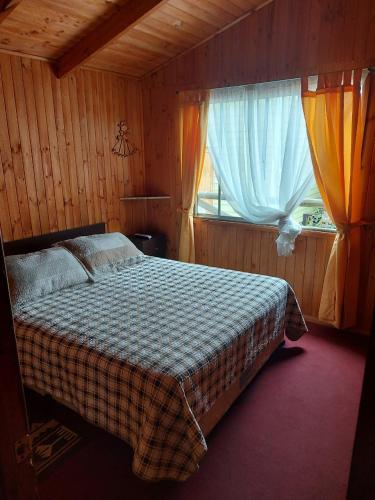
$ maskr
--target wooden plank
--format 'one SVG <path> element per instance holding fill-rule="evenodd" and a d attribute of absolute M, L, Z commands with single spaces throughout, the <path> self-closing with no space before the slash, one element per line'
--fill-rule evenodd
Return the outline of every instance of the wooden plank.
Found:
<path fill-rule="evenodd" d="M 132 196 L 120 197 L 120 200 L 123 201 L 145 200 L 160 200 L 164 199 L 169 200 L 172 198 L 169 196 L 164 196 L 160 195 L 150 196 L 144 195 L 146 196 Z"/>
<path fill-rule="evenodd" d="M 216 243 L 216 242 L 213 237 L 214 233 L 213 232 L 214 224 L 209 223 L 211 222 L 206 222 L 207 226 L 207 261 L 208 265 L 213 266 L 215 265 L 214 258 L 214 250 Z"/>
<path fill-rule="evenodd" d="M 49 232 L 50 230 L 49 212 L 47 204 L 45 183 L 42 162 L 41 149 L 39 137 L 39 132 L 37 124 L 37 117 L 36 102 L 34 92 L 34 84 L 33 80 L 31 60 L 27 59 L 22 59 L 22 72 L 25 95 L 28 123 L 32 124 L 29 129 L 34 175 L 41 228 L 41 232 Z"/>
<path fill-rule="evenodd" d="M 180 149 L 174 146 L 179 143 L 180 138 L 179 119 L 178 97 L 175 93 L 169 96 L 168 105 L 168 117 L 170 141 L 167 150 L 171 152 L 168 155 L 168 159 L 171 163 L 171 167 L 168 171 L 173 171 L 173 178 L 171 175 L 171 187 L 176 190 L 174 194 L 171 198 L 171 202 L 170 206 L 171 210 L 170 218 L 173 218 L 173 214 L 177 213 L 178 207 L 182 206 L 182 180 L 179 169 L 173 167 L 180 164 Z M 181 218 L 177 218 L 175 222 L 174 231 L 175 236 L 174 241 L 179 237 L 181 229 Z M 171 249 L 174 249 L 173 240 L 170 244 Z M 175 255 L 177 255 L 177 248 L 175 251 Z"/>
<path fill-rule="evenodd" d="M 42 77 L 44 86 L 44 96 L 46 120 L 51 166 L 51 170 L 53 181 L 55 203 L 56 206 L 58 230 L 62 230 L 67 228 L 62 181 L 61 167 L 60 162 L 58 141 L 56 127 L 56 121 L 53 98 L 51 75 L 50 68 L 45 64 L 41 64 Z"/>
<path fill-rule="evenodd" d="M 108 151 L 110 151 L 110 160 L 111 190 L 110 195 L 112 199 L 113 207 L 113 215 L 112 226 L 114 231 L 121 231 L 120 212 L 121 212 L 120 201 L 120 196 L 122 196 L 118 180 L 119 167 L 120 167 L 117 156 L 113 154 L 111 150 L 113 146 L 112 142 L 114 137 L 113 132 L 115 122 L 115 111 L 114 109 L 116 104 L 114 90 L 113 79 L 105 78 L 105 92 L 107 96 L 108 103 L 107 112 L 107 124 L 108 146 Z"/>
<path fill-rule="evenodd" d="M 11 63 L 15 96 L 15 101 L 20 132 L 20 141 L 24 167 L 24 172 L 31 222 L 32 233 L 34 236 L 41 234 L 41 227 L 37 193 L 34 173 L 34 169 L 30 137 L 29 126 L 25 94 L 22 75 L 22 67 L 20 58 L 11 58 Z M 23 236 L 27 235 L 23 231 Z"/>
<path fill-rule="evenodd" d="M 130 166 L 135 174 L 132 181 L 133 191 L 136 195 L 145 192 L 144 144 L 143 129 L 143 113 L 139 118 L 137 115 L 137 109 L 142 108 L 142 96 L 139 85 L 134 81 L 127 81 L 128 92 L 125 94 L 128 96 L 127 103 L 128 114 L 131 126 L 131 139 L 137 148 L 137 152 L 131 157 Z M 133 214 L 133 219 L 137 227 L 141 227 L 145 224 L 146 205 L 137 206 L 137 210 Z M 174 210 L 173 200 L 169 203 L 164 203 L 165 208 L 172 210 Z M 172 117 L 169 119 L 170 126 L 175 126 Z M 133 95 L 133 102 L 129 100 Z M 136 107 L 133 103 L 137 103 Z M 168 137 L 172 136 L 168 133 Z"/>
<path fill-rule="evenodd" d="M 128 117 L 131 134 L 131 140 L 139 150 L 129 158 L 128 164 L 131 186 L 131 192 L 135 195 L 139 195 L 145 192 L 145 171 L 141 166 L 144 162 L 144 146 L 142 129 L 143 125 L 143 115 L 139 121 L 135 115 L 136 109 L 132 104 L 130 100 L 132 95 L 135 102 L 142 107 L 141 93 L 139 91 L 139 87 L 133 82 L 126 82 L 125 105 L 125 110 Z M 132 217 L 135 228 L 142 226 L 144 223 L 146 204 L 133 204 Z M 172 205 L 165 201 L 161 204 L 165 210 L 169 210 Z M 143 192 L 141 189 L 143 185 Z"/>
<path fill-rule="evenodd" d="M 286 259 L 285 270 L 285 275 L 284 279 L 292 286 L 293 289 L 294 285 L 294 272 L 296 256 L 296 248 L 291 255 L 285 258 Z M 296 241 L 297 241 L 299 237 L 298 236 Z"/>
<path fill-rule="evenodd" d="M 20 211 L 18 203 L 18 199 L 16 185 L 12 156 L 9 143 L 10 141 L 8 130 L 6 105 L 5 104 L 3 85 L 3 75 L 1 65 L 0 67 L 0 114 L 3 118 L 2 126 L 0 128 L 0 151 L 3 175 L 4 175 L 4 185 L 6 189 L 9 212 L 13 238 L 18 238 L 22 237 L 22 228 Z"/>
<path fill-rule="evenodd" d="M 122 167 L 120 175 L 121 188 L 126 196 L 133 196 L 137 193 L 134 192 L 132 178 L 133 173 L 132 170 L 132 162 L 130 156 L 122 160 Z M 136 212 L 139 207 L 139 203 L 134 203 L 130 202 L 123 206 L 123 212 L 124 217 L 123 220 L 127 228 L 132 232 L 135 230 L 137 231 L 135 217 Z M 125 81 L 121 81 L 119 89 L 121 94 L 118 97 L 119 107 L 121 111 L 123 118 L 126 117 L 126 121 L 129 121 L 128 112 L 128 83 Z M 160 213 L 160 206 L 157 199 L 156 201 L 155 206 L 156 211 Z M 160 232 L 163 232 L 162 228 Z"/>
<path fill-rule="evenodd" d="M 235 226 L 230 226 L 225 233 L 221 232 L 222 239 L 221 240 L 221 244 L 217 246 L 220 250 L 220 267 L 231 269 L 235 268 L 235 251 L 233 251 L 235 247 Z"/>
<path fill-rule="evenodd" d="M 100 109 L 101 134 L 103 142 L 103 158 L 104 162 L 103 166 L 104 170 L 103 174 L 104 178 L 106 198 L 107 216 L 107 225 L 109 231 L 114 231 L 117 226 L 116 222 L 114 204 L 114 198 L 112 195 L 112 177 L 111 166 L 112 146 L 109 141 L 108 119 L 110 106 L 109 97 L 110 93 L 109 88 L 104 79 L 104 74 L 98 74 L 98 91 L 100 100 L 102 104 Z"/>
<path fill-rule="evenodd" d="M 268 263 L 269 263 L 268 259 L 268 255 L 270 244 L 269 232 L 262 232 L 260 236 L 260 258 L 259 273 L 267 275 L 269 272 Z"/>
<path fill-rule="evenodd" d="M 114 118 L 112 128 L 113 138 L 115 138 L 118 123 L 125 118 L 126 105 L 125 104 L 126 81 L 119 79 L 117 84 L 113 89 L 113 98 L 116 105 L 114 108 Z M 115 156 L 114 157 L 116 168 L 116 174 L 118 190 L 120 197 L 131 194 L 129 191 L 129 186 L 125 184 L 125 178 L 128 174 L 128 162 L 124 162 L 122 158 Z M 132 203 L 128 207 L 124 206 L 124 203 L 121 203 L 119 208 L 120 224 L 123 231 L 126 231 L 131 228 L 131 223 L 132 219 L 131 215 L 132 211 Z"/>
<path fill-rule="evenodd" d="M 134 169 L 135 175 L 132 181 L 132 186 L 133 192 L 137 195 L 145 192 L 146 184 L 145 175 L 146 175 L 144 166 L 145 160 L 144 149 L 145 151 L 143 128 L 144 125 L 143 112 L 139 118 L 136 110 L 143 107 L 141 88 L 136 82 L 127 80 L 127 91 L 126 95 L 128 96 L 126 104 L 131 125 L 132 139 L 138 149 L 136 153 L 131 157 L 130 168 Z M 147 204 L 139 205 L 135 205 L 136 209 L 132 214 L 134 222 L 138 228 L 145 227 L 146 223 L 146 212 Z M 163 202 L 162 204 L 166 210 L 171 211 L 175 210 L 175 206 L 172 199 L 168 202 Z M 173 117 L 170 117 L 170 125 L 174 127 Z M 129 99 L 133 94 L 133 104 Z M 138 104 L 135 107 L 134 102 Z M 169 212 L 167 217 L 170 217 Z"/>
<path fill-rule="evenodd" d="M 195 255 L 195 263 L 198 264 L 202 263 L 202 257 L 201 253 L 204 246 L 203 244 L 202 246 L 202 233 L 201 228 L 202 226 L 198 224 L 198 226 L 194 221 L 194 235 Z"/>
<path fill-rule="evenodd" d="M 304 268 L 303 295 L 302 296 L 303 311 L 307 314 L 312 315 L 313 313 L 313 305 L 314 275 L 316 272 L 315 266 L 316 258 L 316 244 L 317 240 L 314 238 L 309 238 L 307 241 Z"/>
<path fill-rule="evenodd" d="M 104 161 L 103 142 L 101 134 L 101 122 L 100 113 L 101 105 L 98 94 L 99 90 L 98 87 L 98 73 L 92 73 L 89 75 L 92 91 L 93 113 L 93 123 L 95 138 L 95 148 L 97 159 L 97 169 L 98 183 L 100 207 L 102 220 L 108 221 L 108 217 L 106 199 L 105 172 L 104 167 Z"/>
<path fill-rule="evenodd" d="M 41 161 L 42 165 L 49 219 L 49 227 L 50 231 L 57 231 L 59 226 L 58 225 L 57 213 L 51 157 L 45 106 L 44 90 L 41 66 L 41 62 L 33 60 L 31 64 L 34 86 L 35 103 L 41 153 Z"/>
<path fill-rule="evenodd" d="M 11 156 L 12 167 L 14 174 L 19 211 L 21 219 L 22 232 L 27 236 L 32 236 L 32 228 L 27 190 L 25 180 L 24 168 L 21 147 L 20 132 L 18 124 L 17 110 L 16 106 L 10 60 L 9 56 L 0 55 L 0 70 L 3 76 L 3 89 L 7 120 L 9 138 L 8 149 L 8 159 L 10 161 L 9 152 Z"/>
<path fill-rule="evenodd" d="M 252 245 L 251 268 L 251 272 L 258 274 L 260 273 L 260 267 L 261 245 L 261 234 L 263 234 L 259 231 L 255 231 L 252 235 L 252 241 L 253 239 Z"/>
<path fill-rule="evenodd" d="M 306 246 L 308 237 L 300 237 L 295 241 L 295 265 L 294 272 L 293 287 L 297 297 L 300 302 L 301 307 L 303 307 L 303 298 L 304 280 L 305 262 Z"/>
<path fill-rule="evenodd" d="M 8 241 L 12 239 L 13 233 L 11 223 L 6 187 L 4 174 L 3 167 L 3 161 L 1 155 L 1 150 L 0 153 L 0 212 L 2 216 L 0 219 L 0 230 L 3 235 L 4 241 Z"/>
<path fill-rule="evenodd" d="M 243 254 L 242 257 L 242 266 L 238 269 L 248 272 L 253 272 L 252 266 L 252 262 L 254 249 L 254 237 L 253 239 L 254 234 L 250 231 L 246 231 L 238 229 L 237 228 L 236 250 L 237 254 L 239 252 Z"/>
<path fill-rule="evenodd" d="M 74 155 L 76 171 L 77 185 L 81 224 L 87 225 L 89 222 L 86 193 L 85 178 L 83 164 L 81 132 L 80 128 L 79 105 L 77 95 L 77 89 L 76 74 L 70 74 L 68 78 L 69 97 L 70 107 L 70 122 L 68 125 L 67 129 L 72 138 L 74 150 Z"/>
<path fill-rule="evenodd" d="M 148 15 L 155 9 L 167 1 L 165 0 L 130 0 L 120 8 L 113 16 L 91 32 L 64 55 L 59 59 L 56 65 L 56 75 L 60 78 L 76 68 L 110 43 L 118 37 L 131 29 L 131 27 Z"/>
<path fill-rule="evenodd" d="M 99 195 L 98 168 L 98 158 L 96 152 L 96 144 L 94 120 L 93 92 L 91 82 L 91 72 L 85 72 L 84 87 L 86 102 L 86 118 L 88 137 L 89 164 L 90 166 L 92 187 L 93 191 L 92 196 L 93 196 L 95 221 L 104 220 L 102 216 L 100 199 Z"/>
<path fill-rule="evenodd" d="M 20 4 L 22 0 L 0 0 L 0 25 L 9 17 Z"/>
<path fill-rule="evenodd" d="M 73 222 L 74 226 L 77 227 L 81 225 L 81 211 L 82 197 L 80 197 L 77 176 L 77 167 L 75 155 L 72 121 L 70 97 L 69 90 L 69 79 L 67 78 L 61 80 L 61 99 L 65 137 L 65 146 L 67 158 L 68 172 L 70 185 Z"/>
<path fill-rule="evenodd" d="M 316 253 L 314 261 L 314 268 L 313 285 L 311 303 L 311 310 L 310 314 L 315 317 L 318 317 L 321 298 L 321 294 L 322 290 L 325 272 L 329 256 L 329 250 L 332 246 L 329 240 L 316 239 Z M 312 265 L 312 263 L 308 263 L 308 265 Z"/>
<path fill-rule="evenodd" d="M 84 179 L 87 207 L 87 212 L 89 224 L 96 222 L 95 212 L 92 179 L 90 168 L 89 146 L 88 129 L 86 114 L 86 98 L 84 84 L 85 72 L 81 70 L 76 73 L 77 95 L 78 102 L 79 124 L 81 137 L 82 159 L 82 163 L 84 175 Z"/>
<path fill-rule="evenodd" d="M 276 241 L 277 235 L 269 231 L 268 236 L 268 257 L 267 270 L 268 270 L 267 274 L 269 274 L 272 276 L 277 276 L 277 261 L 278 259 Z"/>
<path fill-rule="evenodd" d="M 288 257 L 280 256 L 277 257 L 276 266 L 276 276 L 281 277 L 279 278 L 285 279 L 286 277 L 286 266 Z M 275 245 L 276 247 L 276 242 Z"/>
<path fill-rule="evenodd" d="M 52 90 L 55 115 L 55 123 L 58 146 L 58 150 L 61 173 L 61 180 L 63 195 L 64 210 L 65 214 L 67 228 L 71 228 L 75 226 L 73 211 L 73 203 L 70 183 L 69 164 L 66 146 L 66 141 L 64 120 L 63 111 L 61 86 L 60 81 L 55 78 L 52 78 Z"/>

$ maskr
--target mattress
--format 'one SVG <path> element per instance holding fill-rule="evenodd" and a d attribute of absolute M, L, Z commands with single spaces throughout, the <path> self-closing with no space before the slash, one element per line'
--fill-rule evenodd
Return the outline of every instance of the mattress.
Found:
<path fill-rule="evenodd" d="M 15 324 L 22 376 L 25 385 L 52 397 L 73 409 L 88 421 L 125 440 L 134 449 L 133 472 L 143 479 L 152 480 L 168 479 L 186 480 L 197 468 L 207 449 L 206 442 L 198 421 L 241 374 L 245 372 L 267 345 L 285 329 L 286 335 L 293 340 L 298 339 L 307 329 L 293 290 L 281 279 L 150 257 L 146 257 L 142 262 L 131 266 L 120 272 L 106 275 L 101 281 L 68 288 L 29 303 L 15 313 Z"/>

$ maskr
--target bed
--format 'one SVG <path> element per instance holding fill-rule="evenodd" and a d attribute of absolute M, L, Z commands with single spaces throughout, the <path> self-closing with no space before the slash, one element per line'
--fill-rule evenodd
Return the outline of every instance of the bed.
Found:
<path fill-rule="evenodd" d="M 307 329 L 293 290 L 281 279 L 149 257 L 139 262 L 96 283 L 87 283 L 64 289 L 31 302 L 16 311 L 14 317 L 22 377 L 26 386 L 42 394 L 47 394 L 78 413 L 89 422 L 125 440 L 134 449 L 133 470 L 140 478 L 148 480 L 185 480 L 195 472 L 207 449 L 205 438 L 237 397 L 283 341 L 285 335 L 296 341 Z M 39 250 L 65 238 L 105 232 L 104 224 L 90 226 L 5 244 L 6 255 Z"/>

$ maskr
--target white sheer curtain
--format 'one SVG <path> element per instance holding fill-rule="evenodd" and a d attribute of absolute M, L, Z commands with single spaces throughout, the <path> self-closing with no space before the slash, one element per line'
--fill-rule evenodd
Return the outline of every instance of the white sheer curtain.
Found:
<path fill-rule="evenodd" d="M 253 223 L 278 223 L 280 232 L 277 242 L 278 255 L 290 255 L 294 248 L 294 240 L 301 231 L 301 226 L 291 219 L 291 213 L 304 199 L 313 182 L 313 172 L 301 100 L 301 84 L 299 79 L 212 90 L 210 96 L 208 127 L 208 146 L 224 197 L 241 216 Z"/>

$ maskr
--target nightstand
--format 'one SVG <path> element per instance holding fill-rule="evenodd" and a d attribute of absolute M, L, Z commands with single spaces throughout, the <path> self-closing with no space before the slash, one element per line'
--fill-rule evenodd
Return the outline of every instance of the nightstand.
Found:
<path fill-rule="evenodd" d="M 138 249 L 142 251 L 146 255 L 166 258 L 166 238 L 164 234 L 146 233 L 152 236 L 150 239 L 143 238 L 135 235 L 129 235 L 128 237 Z"/>

